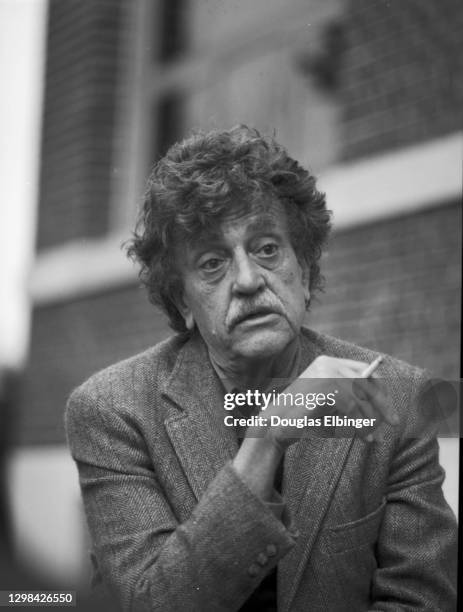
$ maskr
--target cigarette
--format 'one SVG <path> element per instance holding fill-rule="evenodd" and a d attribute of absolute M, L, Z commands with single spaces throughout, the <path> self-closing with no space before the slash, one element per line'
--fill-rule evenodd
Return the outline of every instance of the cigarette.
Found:
<path fill-rule="evenodd" d="M 380 355 L 361 373 L 360 378 L 369 378 L 371 375 L 377 368 L 383 360 L 383 356 L 381 355 Z"/>

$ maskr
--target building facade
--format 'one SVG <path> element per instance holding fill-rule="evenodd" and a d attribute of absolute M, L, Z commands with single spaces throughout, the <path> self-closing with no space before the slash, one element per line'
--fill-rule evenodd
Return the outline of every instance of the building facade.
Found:
<path fill-rule="evenodd" d="M 64 443 L 63 410 L 70 391 L 93 372 L 160 341 L 171 333 L 164 317 L 149 304 L 120 245 L 129 237 L 149 169 L 171 143 L 194 128 L 227 127 L 243 122 L 273 135 L 298 159 L 316 171 L 333 212 L 334 234 L 322 265 L 327 284 L 308 314 L 308 326 L 390 354 L 452 379 L 459 378 L 461 207 L 461 157 L 462 59 L 459 51 L 463 22 L 462 5 L 453 0 L 310 0 L 132 0 L 49 0 L 46 36 L 47 48 L 36 259 L 31 278 L 32 318 L 29 359 L 22 387 L 13 472 L 17 538 L 53 571 L 81 578 L 86 574 L 86 537 L 75 473 Z M 446 495 L 456 507 L 455 440 L 443 442 L 442 461 L 449 463 Z M 45 517 L 41 535 L 28 509 L 29 496 L 39 497 L 39 516 Z M 57 555 L 48 538 L 50 530 L 60 530 L 65 544 Z"/>

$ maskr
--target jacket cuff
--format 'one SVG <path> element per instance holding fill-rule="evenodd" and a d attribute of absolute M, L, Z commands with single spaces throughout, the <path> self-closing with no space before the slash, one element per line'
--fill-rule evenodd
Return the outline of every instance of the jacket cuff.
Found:
<path fill-rule="evenodd" d="M 232 463 L 230 462 L 225 466 L 224 470 L 232 473 L 234 477 L 246 491 L 247 495 L 253 496 L 266 510 L 266 514 L 272 514 L 280 524 L 280 527 L 283 526 L 287 534 L 292 540 L 297 540 L 299 533 L 295 527 L 291 516 L 287 508 L 284 498 L 274 489 L 272 492 L 272 499 L 269 501 L 265 501 L 255 494 L 241 478 L 236 471 Z"/>

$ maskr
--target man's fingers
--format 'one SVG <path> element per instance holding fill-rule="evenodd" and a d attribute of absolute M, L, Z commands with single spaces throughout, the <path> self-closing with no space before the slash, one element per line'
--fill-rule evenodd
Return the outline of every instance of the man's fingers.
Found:
<path fill-rule="evenodd" d="M 357 379 L 353 381 L 353 393 L 362 402 L 367 401 L 371 407 L 372 417 L 385 421 L 392 425 L 398 424 L 398 416 L 394 410 L 387 391 L 387 387 L 381 379 Z"/>
<path fill-rule="evenodd" d="M 360 416 L 371 419 L 378 419 L 378 416 L 370 402 L 366 399 L 357 398 L 356 402 L 358 407 L 362 414 Z"/>
<path fill-rule="evenodd" d="M 369 365 L 367 362 L 359 361 L 344 359 L 339 359 L 339 374 L 347 378 L 360 378 L 362 374 Z"/>
<path fill-rule="evenodd" d="M 347 359 L 331 357 L 322 355 L 314 360 L 307 369 L 303 371 L 299 378 L 351 378 L 360 377 L 362 373 L 369 364 L 365 362 Z"/>

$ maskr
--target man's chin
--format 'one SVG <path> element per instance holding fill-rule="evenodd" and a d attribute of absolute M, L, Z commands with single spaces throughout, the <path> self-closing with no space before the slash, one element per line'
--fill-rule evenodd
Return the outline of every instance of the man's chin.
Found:
<path fill-rule="evenodd" d="M 256 332 L 252 336 L 242 338 L 236 342 L 233 348 L 233 352 L 238 356 L 244 359 L 252 361 L 274 357 L 283 352 L 293 337 L 286 333 Z"/>

